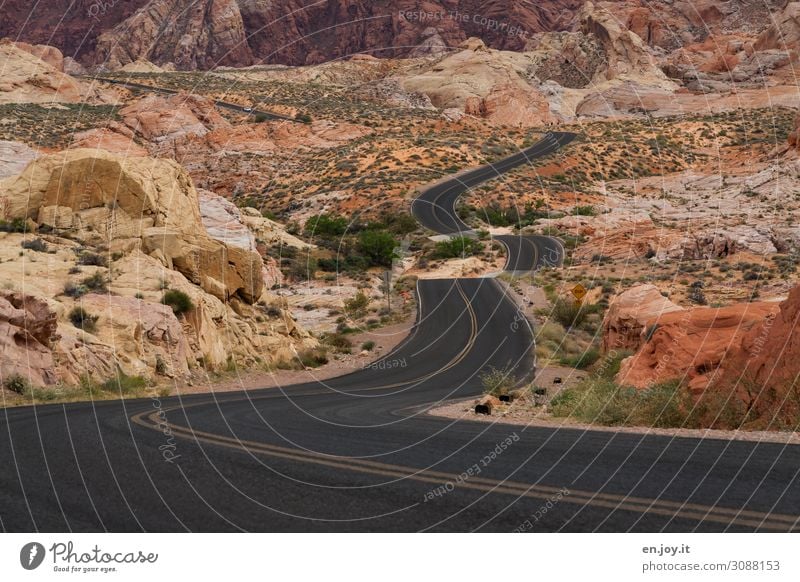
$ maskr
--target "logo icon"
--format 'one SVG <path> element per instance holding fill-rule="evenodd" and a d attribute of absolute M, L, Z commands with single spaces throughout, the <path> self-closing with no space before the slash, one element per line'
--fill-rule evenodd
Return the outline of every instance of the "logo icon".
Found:
<path fill-rule="evenodd" d="M 20 552 L 20 562 L 23 568 L 27 570 L 33 570 L 40 566 L 45 557 L 45 549 L 43 545 L 37 542 L 30 542 L 23 546 Z"/>

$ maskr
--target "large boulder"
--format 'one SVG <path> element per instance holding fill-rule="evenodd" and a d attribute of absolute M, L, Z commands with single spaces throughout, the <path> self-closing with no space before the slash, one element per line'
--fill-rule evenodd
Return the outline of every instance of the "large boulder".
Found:
<path fill-rule="evenodd" d="M 57 332 L 57 314 L 49 306 L 46 300 L 11 291 L 2 291 L 0 295 L 0 385 L 15 375 L 24 378 L 29 384 L 37 386 L 54 383 L 57 379 L 53 354 L 51 350 L 52 346 L 59 338 Z"/>
<path fill-rule="evenodd" d="M 686 383 L 693 393 L 700 394 L 715 377 L 730 352 L 735 351 L 741 347 L 749 332 L 774 315 L 778 308 L 778 303 L 756 302 L 717 308 L 697 308 L 671 311 L 648 321 L 648 332 L 645 341 L 637 353 L 623 361 L 616 379 L 617 383 L 644 389 L 659 383 L 676 379 Z"/>
<path fill-rule="evenodd" d="M 744 333 L 741 342 L 731 350 L 730 356 L 726 360 L 718 380 L 711 385 L 708 389 L 720 391 L 725 395 L 734 394 L 750 411 L 751 419 L 763 419 L 771 423 L 770 428 L 781 427 L 785 421 L 789 426 L 796 427 L 797 417 L 800 412 L 800 402 L 798 398 L 798 381 L 800 377 L 800 336 L 797 332 L 797 327 L 800 322 L 800 286 L 796 286 L 774 312 Z"/>
<path fill-rule="evenodd" d="M 156 95 L 150 95 L 120 110 L 120 114 L 125 125 L 145 140 L 154 142 L 167 143 L 189 136 L 202 136 L 213 130 L 230 128 L 230 124 L 221 116 L 212 100 L 201 96 L 181 93 L 167 97 Z"/>
<path fill-rule="evenodd" d="M 646 340 L 646 334 L 650 326 L 663 315 L 669 313 L 683 311 L 683 308 L 664 297 L 656 286 L 649 284 L 634 287 L 616 296 L 610 303 L 603 322 L 603 349 L 607 352 L 615 350 L 627 350 L 636 351 Z"/>
<path fill-rule="evenodd" d="M 0 60 L 3 64 L 2 75 L 0 79 L 0 103 L 74 103 L 114 101 L 113 95 L 101 92 L 95 87 L 77 80 L 65 74 L 38 56 L 12 42 L 4 40 L 0 42 Z M 38 50 L 43 58 L 52 59 L 52 56 Z"/>
<path fill-rule="evenodd" d="M 597 81 L 609 80 L 622 76 L 635 77 L 666 85 L 670 84 L 664 74 L 656 64 L 645 42 L 636 34 L 627 28 L 608 10 L 591 2 L 586 2 L 579 15 L 580 29 L 584 34 L 596 37 L 605 51 L 607 65 L 598 74 Z"/>
<path fill-rule="evenodd" d="M 250 304 L 256 302 L 264 291 L 261 256 L 249 250 L 229 245 L 209 237 L 202 223 L 197 191 L 185 171 L 176 163 L 168 160 L 136 157 L 120 157 L 101 150 L 77 149 L 36 159 L 20 175 L 0 181 L 0 207 L 5 208 L 6 218 L 30 218 L 39 225 L 70 233 L 92 243 L 140 240 L 143 251 L 158 258 L 166 267 L 177 269 L 191 281 L 223 300 L 237 295 Z"/>

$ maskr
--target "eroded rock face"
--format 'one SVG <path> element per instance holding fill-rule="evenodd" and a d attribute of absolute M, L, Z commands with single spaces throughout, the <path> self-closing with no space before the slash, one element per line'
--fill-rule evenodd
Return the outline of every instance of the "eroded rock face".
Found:
<path fill-rule="evenodd" d="M 5 40 L 0 42 L 0 60 L 3 64 L 2 77 L 0 77 L 0 103 L 69 103 L 113 101 L 113 97 L 102 92 L 67 75 L 33 54 L 34 46 L 31 51 L 22 49 L 16 44 Z M 36 51 L 46 58 L 53 57 L 44 51 Z"/>
<path fill-rule="evenodd" d="M 797 332 L 797 327 L 800 322 L 800 286 L 796 286 L 773 314 L 745 333 L 739 345 L 732 349 L 718 380 L 708 389 L 720 391 L 724 394 L 733 393 L 752 410 L 752 419 L 760 418 L 769 421 L 776 420 L 779 427 L 783 418 L 796 418 L 798 403 L 796 398 L 798 378 L 800 374 L 800 336 Z"/>
<path fill-rule="evenodd" d="M 555 121 L 555 116 L 551 113 L 548 99 L 538 87 L 528 83 L 526 72 L 531 63 L 530 58 L 522 54 L 488 49 L 480 39 L 470 39 L 461 45 L 461 50 L 440 60 L 418 73 L 403 78 L 401 82 L 406 91 L 427 95 L 434 106 L 444 110 L 456 108 L 462 110 L 468 115 L 479 117 L 496 124 L 508 125 L 536 126 Z"/>
<path fill-rule="evenodd" d="M 197 192 L 185 171 L 176 162 L 147 158 L 119 157 L 104 151 L 78 149 L 40 158 L 30 164 L 22 174 L 0 182 L 0 193 L 8 218 L 29 218 L 56 230 L 78 233 L 84 240 L 107 244 L 126 239 L 137 239 L 145 252 L 158 258 L 165 266 L 179 270 L 191 281 L 223 300 L 237 295 L 250 304 L 256 302 L 264 291 L 261 257 L 250 250 L 228 245 L 209 237 L 202 224 Z"/>
<path fill-rule="evenodd" d="M 585 2 L 579 16 L 582 33 L 596 37 L 604 49 L 607 63 L 601 75 L 607 80 L 626 75 L 634 75 L 648 77 L 654 81 L 666 81 L 666 77 L 657 66 L 644 41 L 636 34 L 626 28 L 611 12 L 590 2 Z"/>
<path fill-rule="evenodd" d="M 479 36 L 492 47 L 519 51 L 531 33 L 565 27 L 583 0 L 552 0 L 530 3 L 513 0 L 489 0 L 479 3 L 469 0 L 402 0 L 387 3 L 370 0 L 335 0 L 321 3 L 302 0 L 267 2 L 252 0 L 134 0 L 114 4 L 92 0 L 52 0 L 45 6 L 26 0 L 9 0 L 3 8 L 8 15 L 0 25 L 0 35 L 18 39 L 21 34 L 30 42 L 46 42 L 60 48 L 65 55 L 116 68 L 143 58 L 160 65 L 174 63 L 179 69 L 208 68 L 220 65 L 243 66 L 261 62 L 276 62 L 296 65 L 315 64 L 348 55 L 372 51 L 379 57 L 434 53 L 457 45 L 469 36 Z M 421 17 L 420 12 L 443 17 Z"/>
<path fill-rule="evenodd" d="M 619 384 L 645 388 L 661 382 L 679 380 L 688 385 L 689 390 L 697 394 L 701 393 L 715 377 L 730 352 L 735 351 L 741 347 L 749 332 L 760 325 L 778 310 L 778 303 L 756 302 L 720 308 L 699 308 L 675 310 L 648 320 L 649 337 L 635 354 L 623 361 L 616 379 Z"/>
<path fill-rule="evenodd" d="M 167 97 L 150 95 L 120 110 L 123 122 L 127 127 L 145 140 L 160 143 L 168 143 L 189 136 L 202 136 L 213 130 L 230 128 L 230 124 L 221 116 L 211 100 L 194 94 L 180 94 Z"/>
<path fill-rule="evenodd" d="M 0 179 L 18 174 L 26 167 L 28 163 L 36 158 L 38 154 L 26 144 L 19 142 L 0 140 Z"/>
<path fill-rule="evenodd" d="M 634 287 L 615 297 L 610 303 L 603 322 L 603 349 L 607 352 L 614 350 L 637 350 L 646 339 L 649 326 L 662 315 L 683 310 L 683 308 L 677 305 L 662 295 L 659 289 L 653 285 L 648 284 Z"/>
<path fill-rule="evenodd" d="M 17 292 L 3 291 L 0 294 L 0 382 L 4 382 L 14 376 L 20 376 L 33 385 L 53 384 L 57 379 L 53 355 L 51 350 L 53 343 L 59 339 L 57 332 L 57 314 L 49 306 L 45 300 Z"/>
<path fill-rule="evenodd" d="M 755 43 L 754 47 L 756 50 L 777 49 L 797 49 L 800 42 L 800 2 L 788 2 L 781 15 L 777 16 L 775 20 L 759 37 Z"/>
<path fill-rule="evenodd" d="M 177 68 L 183 70 L 206 69 L 221 65 L 248 65 L 253 63 L 252 52 L 246 40 L 245 26 L 236 0 L 207 0 L 203 2 L 192 0 L 151 0 L 143 9 L 138 11 L 117 28 L 99 36 L 96 48 L 96 61 L 111 69 L 116 69 L 143 58 L 156 63 L 174 63 Z"/>

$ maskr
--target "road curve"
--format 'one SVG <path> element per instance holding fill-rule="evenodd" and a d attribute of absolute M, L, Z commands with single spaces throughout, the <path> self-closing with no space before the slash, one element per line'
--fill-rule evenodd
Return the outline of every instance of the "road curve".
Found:
<path fill-rule="evenodd" d="M 474 231 L 460 219 L 456 210 L 456 204 L 459 198 L 470 189 L 487 181 L 501 176 L 511 170 L 553 153 L 575 139 L 576 134 L 564 132 L 549 132 L 539 142 L 513 155 L 492 164 L 488 164 L 465 172 L 424 189 L 412 203 L 411 210 L 416 219 L 425 227 L 438 234 L 449 235 L 471 235 Z M 508 252 L 505 270 L 515 272 L 528 272 L 544 266 L 557 266 L 564 260 L 564 247 L 556 238 L 532 235 L 501 235 L 493 238 L 505 246 Z"/>
<path fill-rule="evenodd" d="M 250 108 L 248 112 L 246 107 L 236 104 L 219 100 L 213 100 L 216 106 L 241 113 L 253 115 L 260 115 L 272 120 L 281 121 L 287 121 L 297 123 L 303 123 L 301 120 L 268 111 L 258 110 Z M 87 81 L 102 82 L 122 86 L 132 89 L 143 90 L 155 93 L 170 95 L 174 95 L 179 93 L 179 91 L 171 89 L 159 87 L 128 81 L 103 77 L 93 77 L 86 77 Z"/>
<path fill-rule="evenodd" d="M 532 372 L 533 332 L 502 285 L 492 278 L 420 281 L 418 321 L 406 341 L 371 366 L 333 380 L 308 382 L 279 389 L 14 408 L 0 411 L 0 528 L 5 531 L 525 531 L 786 531 L 798 528 L 800 448 L 775 444 L 681 438 L 572 429 L 506 425 L 448 420 L 424 414 L 427 409 L 445 400 L 470 396 L 480 392 L 480 372 L 491 367 L 510 370 L 520 379 Z"/>

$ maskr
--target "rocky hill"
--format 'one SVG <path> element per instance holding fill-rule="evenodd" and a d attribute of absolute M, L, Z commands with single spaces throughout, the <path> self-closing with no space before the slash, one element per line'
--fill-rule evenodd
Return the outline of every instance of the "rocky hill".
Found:
<path fill-rule="evenodd" d="M 144 58 L 159 65 L 171 63 L 181 70 L 208 69 L 218 66 L 245 66 L 258 63 L 315 64 L 363 52 L 380 57 L 419 56 L 453 48 L 471 36 L 480 38 L 491 48 L 521 51 L 537 32 L 578 30 L 585 0 L 549 0 L 541 2 L 521 2 L 514 0 L 427 0 L 350 0 L 258 2 L 247 0 L 133 0 L 118 1 L 92 0 L 55 0 L 44 6 L 31 0 L 11 0 L 4 4 L 4 17 L 0 25 L 0 37 L 52 45 L 84 63 L 117 68 Z M 716 63 L 729 63 L 740 48 L 782 51 L 796 46 L 798 36 L 797 5 L 784 0 L 672 1 L 619 0 L 594 3 L 608 10 L 619 27 L 629 29 L 647 45 L 666 54 L 685 49 L 683 65 L 701 53 L 712 53 Z M 722 37 L 724 41 L 704 47 L 702 43 Z"/>
<path fill-rule="evenodd" d="M 242 66 L 264 61 L 298 65 L 318 63 L 355 53 L 370 52 L 378 56 L 396 56 L 409 53 L 416 47 L 438 48 L 456 45 L 471 36 L 482 37 L 490 46 L 515 50 L 523 47 L 528 34 L 565 27 L 574 11 L 582 2 L 578 0 L 549 0 L 545 2 L 518 2 L 514 0 L 475 1 L 351 0 L 256 2 L 249 0 L 133 0 L 106 2 L 101 0 L 53 1 L 43 8 L 32 0 L 14 0 L 5 4 L 0 36 L 57 46 L 66 54 L 87 62 L 99 63 L 108 60 L 110 66 L 120 66 L 144 57 L 159 64 L 172 62 L 180 69 L 205 69 L 220 65 Z"/>
<path fill-rule="evenodd" d="M 101 382 L 120 373 L 133 377 L 182 379 L 233 365 L 251 366 L 289 363 L 299 351 L 317 345 L 282 308 L 281 300 L 264 289 L 280 281 L 273 264 L 258 253 L 254 231 L 271 226 L 256 213 L 245 221 L 240 211 L 212 193 L 199 194 L 185 171 L 175 162 L 144 157 L 125 157 L 94 149 L 76 149 L 36 158 L 18 175 L 0 180 L 0 200 L 4 233 L 0 233 L 0 277 L 6 283 L 0 293 L 0 363 L 5 381 L 17 375 L 33 386 L 74 385 L 84 377 Z"/>

